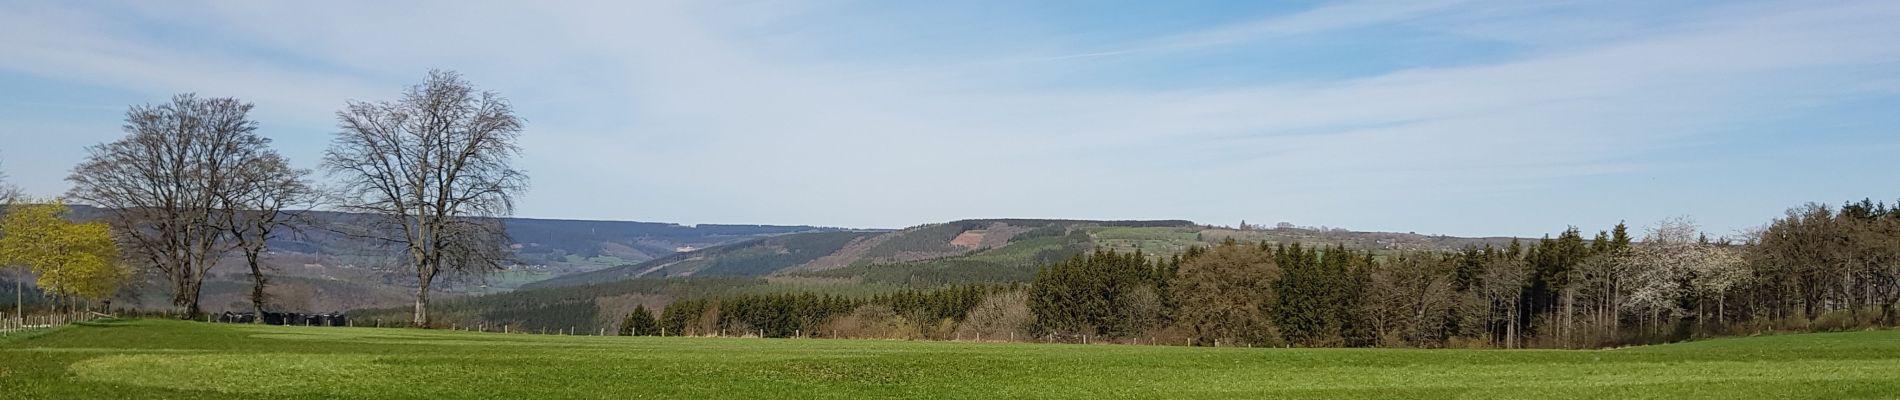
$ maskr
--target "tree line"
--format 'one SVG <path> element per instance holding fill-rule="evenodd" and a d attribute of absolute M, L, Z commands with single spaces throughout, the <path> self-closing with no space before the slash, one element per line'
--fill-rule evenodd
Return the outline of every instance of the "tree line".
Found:
<path fill-rule="evenodd" d="M 1340 247 L 1228 242 L 1165 259 L 1100 253 L 1045 267 L 1032 287 L 1029 307 L 1037 319 L 1026 330 L 1044 334 L 1119 337 L 1163 337 L 1199 344 L 1225 343 L 1266 346 L 1549 347 L 1579 348 L 1662 342 L 1705 336 L 1775 331 L 1812 331 L 1895 325 L 1900 296 L 1900 208 L 1865 200 L 1834 208 L 1818 204 L 1801 207 L 1738 240 L 1712 240 L 1687 219 L 1663 220 L 1637 241 L 1622 223 L 1587 240 L 1575 227 L 1535 241 L 1514 241 L 1506 248 L 1476 247 L 1453 252 L 1410 252 L 1381 255 Z"/>
<path fill-rule="evenodd" d="M 754 335 L 764 337 L 939 337 L 950 333 L 978 304 L 991 294 L 1016 289 L 1006 285 L 955 285 L 934 289 L 920 289 L 863 297 L 808 293 L 793 293 L 738 295 L 679 300 L 669 303 L 656 315 L 642 305 L 623 318 L 618 331 L 623 335 L 651 336 L 660 335 Z"/>
<path fill-rule="evenodd" d="M 1739 238 L 1711 239 L 1688 219 L 1665 219 L 1638 236 L 1622 223 L 1588 238 L 1575 227 L 1537 240 L 1513 240 L 1508 246 L 1380 254 L 1345 247 L 1227 241 L 1167 256 L 1099 250 L 1042 266 L 1028 285 L 971 285 L 862 298 L 804 294 L 711 297 L 675 302 L 655 317 L 654 328 L 675 334 L 753 334 L 771 337 L 804 336 L 941 339 L 982 337 L 1055 341 L 1104 341 L 1232 346 L 1586 348 L 1666 342 L 1702 337 L 1784 331 L 1819 331 L 1895 326 L 1900 298 L 1900 207 L 1864 200 L 1837 207 L 1815 204 L 1798 208 Z"/>

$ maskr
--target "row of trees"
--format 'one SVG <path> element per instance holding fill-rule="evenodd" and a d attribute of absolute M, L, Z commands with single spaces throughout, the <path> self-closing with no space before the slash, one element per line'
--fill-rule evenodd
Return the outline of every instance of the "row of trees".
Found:
<path fill-rule="evenodd" d="M 254 105 L 232 98 L 202 98 L 188 93 L 175 96 L 166 104 L 133 106 L 126 114 L 124 138 L 88 148 L 88 157 L 71 172 L 66 199 L 100 208 L 120 256 L 108 262 L 138 265 L 169 283 L 174 303 L 188 319 L 201 315 L 199 293 L 211 267 L 235 252 L 246 262 L 255 284 L 251 295 L 253 308 L 262 313 L 267 306 L 268 268 L 262 259 L 272 239 L 298 226 L 299 211 L 326 205 L 367 216 L 349 225 L 323 227 L 362 238 L 374 245 L 399 249 L 401 263 L 415 272 L 417 287 L 412 322 L 426 326 L 430 285 L 445 273 L 478 273 L 499 269 L 508 256 L 508 242 L 497 217 L 512 214 L 515 196 L 526 187 L 526 174 L 512 166 L 523 124 L 506 100 L 493 92 L 479 91 L 453 72 L 431 71 L 426 81 L 410 88 L 394 102 L 349 102 L 337 113 L 338 129 L 321 165 L 338 186 L 320 191 L 309 180 L 310 171 L 294 168 L 258 131 L 260 126 L 250 115 Z M 54 261 L 13 259 L 15 263 L 39 266 Z"/>
<path fill-rule="evenodd" d="M 1602 322 L 1615 302 L 1592 290 L 1616 286 L 1610 266 L 1642 263 L 1626 251 L 1630 242 L 1622 225 L 1587 243 L 1575 229 L 1525 245 L 1515 242 L 1507 249 L 1473 248 L 1458 252 L 1423 252 L 1376 255 L 1339 246 L 1323 248 L 1293 244 L 1245 244 L 1229 241 L 1213 247 L 1192 249 L 1173 259 L 1148 263 L 1139 254 L 1119 255 L 1101 253 L 1046 268 L 1031 293 L 1081 292 L 1085 295 L 1032 296 L 1030 309 L 1036 311 L 1036 329 L 1055 334 L 1168 337 L 1191 343 L 1225 343 L 1249 345 L 1348 346 L 1437 346 L 1473 344 L 1513 347 L 1525 345 L 1526 336 L 1581 341 L 1582 333 Z M 1104 277 L 1118 277 L 1137 291 L 1153 290 L 1161 297 L 1155 300 L 1104 302 L 1087 295 L 1114 292 L 1099 282 Z M 1066 322 L 1081 310 L 1125 319 L 1118 325 L 1077 326 Z M 1646 282 L 1668 276 L 1623 277 Z"/>
<path fill-rule="evenodd" d="M 949 334 L 992 294 L 1017 290 L 1010 286 L 962 285 L 930 290 L 912 290 L 866 297 L 851 297 L 825 294 L 799 293 L 726 296 L 675 301 L 667 305 L 656 317 L 643 305 L 622 319 L 619 331 L 624 335 L 757 335 L 767 337 L 938 337 Z"/>
<path fill-rule="evenodd" d="M 1335 246 L 1226 242 L 1168 257 L 1099 251 L 1043 266 L 1028 287 L 970 286 L 857 299 L 801 294 L 706 298 L 673 303 L 656 320 L 653 325 L 668 332 L 899 338 L 1010 337 L 1068 341 L 1093 340 L 1263 346 L 1348 347 L 1534 347 L 1581 348 L 1675 341 L 1693 337 L 1775 331 L 1812 331 L 1895 325 L 1900 304 L 1900 208 L 1864 200 L 1837 208 L 1816 204 L 1793 210 L 1739 241 L 1710 239 L 1687 219 L 1664 220 L 1637 239 L 1621 224 L 1587 238 L 1575 227 L 1543 239 L 1454 251 L 1378 254 Z"/>
<path fill-rule="evenodd" d="M 1120 254 L 1099 250 L 1092 254 L 1083 254 L 1041 268 L 1029 287 L 1026 306 L 1037 318 L 1038 324 L 1033 328 L 1040 333 L 1105 336 L 1134 334 L 1146 331 L 1161 319 L 1166 307 L 1161 302 L 1179 258 L 1152 263 L 1142 252 Z"/>
<path fill-rule="evenodd" d="M 1779 330 L 1820 330 L 1894 324 L 1900 299 L 1900 209 L 1864 200 L 1835 209 L 1819 204 L 1796 209 L 1740 242 L 1711 240 L 1686 219 L 1663 220 L 1638 243 L 1621 224 L 1588 240 L 1574 227 L 1554 237 L 1497 248 L 1472 248 L 1456 252 L 1422 252 L 1379 255 L 1346 249 L 1228 242 L 1163 261 L 1146 262 L 1138 255 L 1097 254 L 1044 268 L 1028 300 L 1037 320 L 1028 330 L 1047 333 L 1184 338 L 1187 342 L 1314 346 L 1393 346 L 1590 347 L 1678 340 L 1695 336 Z M 1148 289 L 1162 295 L 1157 302 L 1135 295 Z"/>
<path fill-rule="evenodd" d="M 270 140 L 256 133 L 259 125 L 248 116 L 253 105 L 229 98 L 202 98 L 183 93 L 165 104 L 134 106 L 127 112 L 124 139 L 87 148 L 89 155 L 67 179 L 74 186 L 67 192 L 68 199 L 100 207 L 131 262 L 146 266 L 169 280 L 175 304 L 189 316 L 198 316 L 201 286 L 209 270 L 230 251 L 242 250 L 253 263 L 262 293 L 261 269 L 255 262 L 271 235 L 281 223 L 282 206 L 306 203 L 308 190 L 302 179 L 307 172 L 290 167 L 286 159 L 269 147 Z M 260 311 L 265 298 L 254 296 L 253 302 Z"/>
<path fill-rule="evenodd" d="M 1815 204 L 1788 211 L 1785 216 L 1776 220 L 1753 239 L 1752 251 L 1745 253 L 1748 264 L 1754 267 L 1746 282 L 1728 288 L 1727 305 L 1740 307 L 1740 312 L 1777 318 L 1805 317 L 1811 319 L 1833 313 L 1851 321 L 1874 317 L 1884 324 L 1892 325 L 1896 323 L 1895 307 L 1900 304 L 1900 203 L 1891 205 L 1864 200 L 1836 208 Z"/>

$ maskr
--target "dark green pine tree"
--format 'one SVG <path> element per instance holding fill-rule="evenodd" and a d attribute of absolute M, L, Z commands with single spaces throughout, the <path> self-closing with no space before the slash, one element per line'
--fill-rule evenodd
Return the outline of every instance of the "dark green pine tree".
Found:
<path fill-rule="evenodd" d="M 1611 239 L 1613 245 L 1612 249 L 1618 251 L 1628 249 L 1632 241 L 1625 223 L 1620 221 L 1612 230 Z"/>
<path fill-rule="evenodd" d="M 1341 291 L 1345 278 L 1344 267 L 1348 259 L 1343 248 L 1328 249 L 1323 257 L 1317 248 L 1302 246 L 1296 242 L 1275 254 L 1283 276 L 1273 284 L 1279 303 L 1276 308 L 1275 321 L 1285 339 L 1296 344 L 1313 346 L 1339 336 L 1339 318 L 1345 293 Z"/>
<path fill-rule="evenodd" d="M 619 335 L 624 336 L 651 336 L 660 334 L 659 328 L 659 324 L 652 313 L 643 305 L 637 308 L 622 321 L 619 331 Z"/>

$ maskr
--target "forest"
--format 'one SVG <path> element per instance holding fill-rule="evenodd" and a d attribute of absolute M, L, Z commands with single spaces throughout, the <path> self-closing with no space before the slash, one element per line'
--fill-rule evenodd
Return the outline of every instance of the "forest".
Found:
<path fill-rule="evenodd" d="M 1094 341 L 1230 346 L 1480 348 L 1599 348 L 1773 332 L 1832 331 L 1894 326 L 1900 295 L 1900 207 L 1865 199 L 1837 206 L 1814 204 L 1798 207 L 1743 237 L 1712 239 L 1686 218 L 1661 221 L 1638 235 L 1622 223 L 1589 237 L 1573 226 L 1551 237 L 1453 251 L 1381 253 L 1339 246 L 1227 242 L 1167 256 L 1098 250 L 1041 266 L 1029 283 L 951 286 L 858 297 L 807 293 L 713 296 L 677 301 L 659 311 L 645 329 L 621 329 L 627 335 L 735 335 L 873 338 L 1031 340 L 1058 342 Z"/>

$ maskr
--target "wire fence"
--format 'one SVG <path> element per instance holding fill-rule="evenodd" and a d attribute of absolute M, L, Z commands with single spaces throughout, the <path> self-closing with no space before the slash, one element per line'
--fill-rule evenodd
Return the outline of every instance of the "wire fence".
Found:
<path fill-rule="evenodd" d="M 77 322 L 89 321 L 103 317 L 103 315 L 91 312 L 80 311 L 69 313 L 30 314 L 24 315 L 5 313 L 0 313 L 0 337 L 17 335 L 39 330 L 55 328 Z"/>

